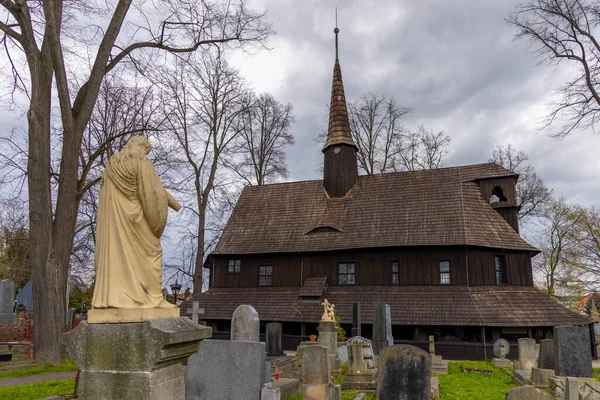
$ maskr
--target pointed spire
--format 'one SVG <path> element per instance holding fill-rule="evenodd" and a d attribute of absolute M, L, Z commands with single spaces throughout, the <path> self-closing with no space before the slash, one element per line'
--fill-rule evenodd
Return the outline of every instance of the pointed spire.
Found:
<path fill-rule="evenodd" d="M 323 148 L 323 152 L 330 146 L 338 144 L 345 144 L 353 146 L 356 151 L 357 147 L 353 141 L 350 130 L 348 115 L 344 91 L 340 64 L 338 57 L 338 36 L 339 30 L 337 27 L 337 9 L 336 11 L 336 28 L 334 28 L 336 49 L 336 57 L 333 74 L 333 79 L 328 130 L 328 134 L 326 142 Z"/>

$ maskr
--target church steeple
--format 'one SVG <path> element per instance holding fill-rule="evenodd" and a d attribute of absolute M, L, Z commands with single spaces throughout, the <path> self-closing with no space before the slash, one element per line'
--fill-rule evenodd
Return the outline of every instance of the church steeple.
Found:
<path fill-rule="evenodd" d="M 331 198 L 344 197 L 357 182 L 358 173 L 356 153 L 358 149 L 352 138 L 344 92 L 341 70 L 338 55 L 338 36 L 339 30 L 336 25 L 335 31 L 336 57 L 334 66 L 327 140 L 322 150 L 324 154 L 324 177 L 323 184 L 326 191 Z"/>

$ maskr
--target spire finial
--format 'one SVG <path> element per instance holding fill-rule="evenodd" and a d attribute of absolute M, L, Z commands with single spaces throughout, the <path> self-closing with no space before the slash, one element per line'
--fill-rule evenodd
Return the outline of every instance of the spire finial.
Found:
<path fill-rule="evenodd" d="M 336 55 L 335 62 L 338 63 L 339 63 L 338 52 L 338 37 L 339 29 L 337 26 L 337 8 L 336 6 L 335 13 L 335 18 L 336 22 L 334 30 L 335 36 L 335 43 Z"/>

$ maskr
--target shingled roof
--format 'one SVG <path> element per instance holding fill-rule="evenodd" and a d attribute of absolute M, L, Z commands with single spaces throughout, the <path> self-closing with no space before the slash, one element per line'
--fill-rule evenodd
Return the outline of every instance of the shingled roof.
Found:
<path fill-rule="evenodd" d="M 352 303 L 360 303 L 362 311 L 362 322 L 366 324 L 372 323 L 372 307 L 374 302 L 380 300 L 390 305 L 392 325 L 441 326 L 475 326 L 530 327 L 589 324 L 591 320 L 564 307 L 548 296 L 533 287 L 487 286 L 476 287 L 456 286 L 329 286 L 324 296 L 336 307 L 336 312 L 344 323 L 350 323 L 352 319 Z M 234 311 L 240 304 L 250 304 L 256 309 L 262 321 L 319 322 L 324 308 L 317 303 L 301 302 L 299 296 L 301 287 L 257 287 L 253 288 L 212 288 L 207 292 L 194 296 L 204 310 L 202 318 L 230 320 Z M 184 317 L 191 306 L 190 300 L 181 305 Z"/>
<path fill-rule="evenodd" d="M 213 254 L 248 254 L 323 251 L 351 249 L 413 246 L 467 245 L 536 252 L 490 205 L 481 195 L 477 180 L 498 177 L 518 177 L 515 173 L 495 164 L 481 164 L 439 169 L 360 176 L 357 184 L 345 198 L 331 199 L 327 197 L 319 180 L 246 187 L 243 191 Z M 316 228 L 335 228 L 323 231 L 312 231 Z"/>

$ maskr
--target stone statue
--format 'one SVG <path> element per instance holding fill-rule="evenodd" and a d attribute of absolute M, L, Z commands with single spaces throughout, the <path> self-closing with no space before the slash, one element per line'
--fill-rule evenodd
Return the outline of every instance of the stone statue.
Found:
<path fill-rule="evenodd" d="M 182 207 L 161 184 L 157 171 L 147 156 L 152 149 L 148 140 L 141 136 L 133 136 L 127 143 L 122 151 L 112 156 L 108 162 L 102 177 L 97 218 L 96 247 L 94 257 L 96 277 L 92 306 L 97 309 L 109 308 L 126 309 L 169 308 L 175 307 L 164 299 L 162 289 L 162 251 L 159 239 L 163 232 L 167 221 L 168 207 L 177 211 Z"/>
<path fill-rule="evenodd" d="M 320 304 L 324 306 L 324 313 L 323 313 L 321 321 L 335 321 L 335 309 L 334 311 L 335 306 L 333 304 L 329 303 L 327 299 L 325 299 L 323 303 Z"/>

